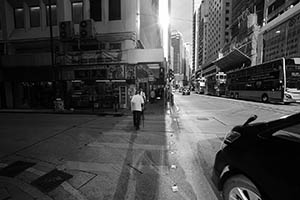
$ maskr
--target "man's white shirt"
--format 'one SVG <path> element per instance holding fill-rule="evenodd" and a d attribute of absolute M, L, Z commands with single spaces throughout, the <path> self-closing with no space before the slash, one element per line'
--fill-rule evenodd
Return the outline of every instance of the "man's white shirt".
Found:
<path fill-rule="evenodd" d="M 131 110 L 134 111 L 142 111 L 142 106 L 140 105 L 144 104 L 144 100 L 142 96 L 138 94 L 136 95 L 134 95 L 131 100 Z"/>

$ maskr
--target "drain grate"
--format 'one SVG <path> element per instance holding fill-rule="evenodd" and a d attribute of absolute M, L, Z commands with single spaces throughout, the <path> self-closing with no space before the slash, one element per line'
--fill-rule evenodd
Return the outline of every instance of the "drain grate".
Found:
<path fill-rule="evenodd" d="M 33 166 L 36 163 L 21 161 L 17 161 L 7 166 L 0 170 L 0 176 L 13 177 L 14 177 L 21 173 L 27 169 Z"/>
<path fill-rule="evenodd" d="M 204 120 L 202 121 L 206 120 L 210 120 L 208 118 L 202 117 L 197 117 L 197 120 Z"/>
<path fill-rule="evenodd" d="M 47 193 L 53 190 L 59 186 L 60 184 L 69 179 L 73 177 L 73 176 L 62 171 L 55 169 L 46 174 L 33 181 L 31 184 L 36 187 L 41 191 L 45 193 Z"/>

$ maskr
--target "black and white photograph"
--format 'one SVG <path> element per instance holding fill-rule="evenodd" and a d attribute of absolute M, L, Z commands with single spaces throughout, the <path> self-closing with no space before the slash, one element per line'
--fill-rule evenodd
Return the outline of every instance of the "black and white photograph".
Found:
<path fill-rule="evenodd" d="M 300 104 L 300 0 L 0 0 L 0 200 L 300 200 Z"/>

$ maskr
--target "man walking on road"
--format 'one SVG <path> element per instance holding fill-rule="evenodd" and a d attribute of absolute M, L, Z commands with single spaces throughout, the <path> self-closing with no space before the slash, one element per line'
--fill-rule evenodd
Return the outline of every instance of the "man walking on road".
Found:
<path fill-rule="evenodd" d="M 132 98 L 131 101 L 131 109 L 133 113 L 133 122 L 136 129 L 137 130 L 139 129 L 141 117 L 141 114 L 143 110 L 144 103 L 145 103 L 143 98 L 139 93 L 137 90 L 135 94 Z"/>

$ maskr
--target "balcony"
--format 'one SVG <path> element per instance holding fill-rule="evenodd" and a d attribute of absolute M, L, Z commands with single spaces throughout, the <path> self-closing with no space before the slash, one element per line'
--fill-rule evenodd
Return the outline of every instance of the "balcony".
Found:
<path fill-rule="evenodd" d="M 51 66 L 51 53 L 49 52 L 45 53 L 37 53 L 29 55 L 5 55 L 0 57 L 2 64 L 4 68 L 21 67 L 30 67 L 47 66 Z"/>

